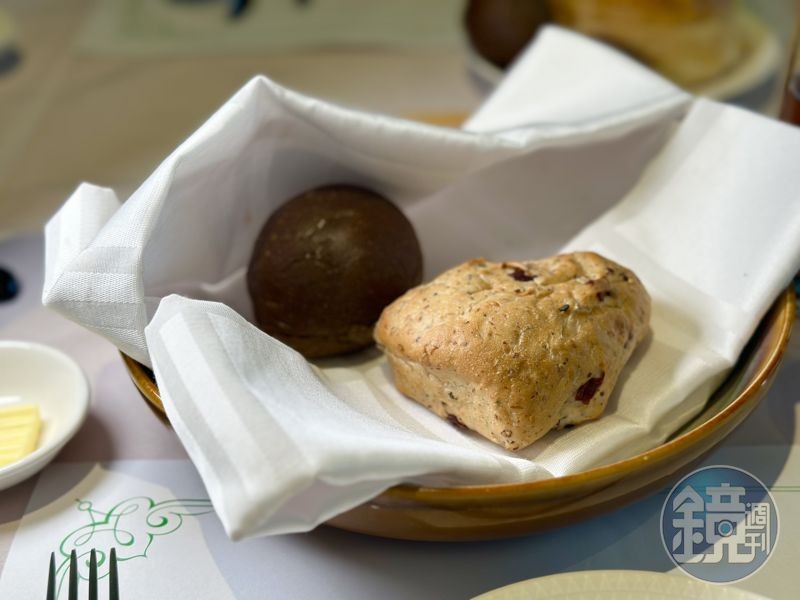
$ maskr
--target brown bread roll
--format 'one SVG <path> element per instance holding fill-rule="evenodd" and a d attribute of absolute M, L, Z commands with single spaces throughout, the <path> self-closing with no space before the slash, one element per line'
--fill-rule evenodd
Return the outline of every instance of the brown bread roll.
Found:
<path fill-rule="evenodd" d="M 371 344 L 373 326 L 385 306 L 422 280 L 422 257 L 419 244 L 411 223 L 395 205 L 377 193 L 350 185 L 330 185 L 308 191 L 288 201 L 269 217 L 255 244 L 247 274 L 247 283 L 258 327 L 309 357 L 324 357 L 355 351 Z"/>

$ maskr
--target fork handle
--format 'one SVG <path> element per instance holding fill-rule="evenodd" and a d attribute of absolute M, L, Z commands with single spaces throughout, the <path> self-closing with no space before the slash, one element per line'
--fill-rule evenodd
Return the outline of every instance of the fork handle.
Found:
<path fill-rule="evenodd" d="M 118 572 L 117 567 L 117 557 L 115 548 L 112 548 L 110 554 L 109 586 L 109 600 L 119 600 Z"/>

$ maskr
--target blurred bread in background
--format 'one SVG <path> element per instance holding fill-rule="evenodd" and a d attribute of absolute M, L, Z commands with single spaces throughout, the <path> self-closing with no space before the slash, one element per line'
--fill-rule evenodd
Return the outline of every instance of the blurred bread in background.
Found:
<path fill-rule="evenodd" d="M 464 24 L 473 47 L 479 54 L 492 63 L 502 68 L 506 68 L 533 37 L 540 26 L 553 20 L 546 0 L 469 0 L 464 17 Z"/>
<path fill-rule="evenodd" d="M 678 83 L 687 86 L 713 78 L 734 66 L 744 55 L 744 38 L 738 28 L 736 0 L 659 0 L 655 2 L 638 0 L 548 0 L 555 22 L 589 35 L 604 40 L 638 58 Z"/>
<path fill-rule="evenodd" d="M 682 86 L 690 87 L 718 76 L 735 66 L 746 53 L 746 38 L 741 29 L 739 3 L 734 0 L 469 0 L 465 16 L 465 25 L 474 49 L 489 61 L 502 68 L 506 67 L 533 37 L 540 26 L 549 21 L 605 41 L 647 64 Z"/>

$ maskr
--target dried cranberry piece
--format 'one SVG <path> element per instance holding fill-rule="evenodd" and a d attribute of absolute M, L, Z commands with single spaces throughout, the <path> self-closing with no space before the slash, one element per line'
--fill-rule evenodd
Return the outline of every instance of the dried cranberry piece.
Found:
<path fill-rule="evenodd" d="M 466 425 L 455 415 L 448 413 L 446 418 L 452 425 L 459 429 L 468 429 Z"/>
<path fill-rule="evenodd" d="M 517 281 L 525 282 L 534 280 L 537 276 L 528 273 L 524 270 L 518 267 L 514 267 L 512 272 L 509 275 Z"/>
<path fill-rule="evenodd" d="M 594 396 L 603 382 L 605 374 L 603 371 L 598 377 L 592 377 L 582 385 L 578 389 L 575 395 L 575 400 L 585 404 L 588 404 Z"/>

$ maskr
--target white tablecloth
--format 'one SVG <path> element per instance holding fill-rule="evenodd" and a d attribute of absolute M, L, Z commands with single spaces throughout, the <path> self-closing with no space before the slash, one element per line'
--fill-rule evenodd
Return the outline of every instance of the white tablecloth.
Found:
<path fill-rule="evenodd" d="M 93 0 L 5 0 L 2 4 L 17 20 L 23 60 L 17 71 L 0 80 L 0 239 L 39 227 L 80 180 L 90 180 L 125 191 L 138 183 L 165 155 L 231 93 L 253 74 L 261 71 L 296 89 L 346 104 L 398 115 L 470 111 L 480 103 L 480 92 L 467 77 L 465 54 L 459 49 L 432 52 L 342 49 L 230 56 L 123 59 L 80 55 L 68 51 Z M 524 539 L 464 544 L 433 544 L 376 539 L 323 527 L 308 534 L 253 540 L 234 546 L 224 536 L 218 523 L 209 525 L 208 540 L 216 540 L 217 563 L 239 598 L 261 598 L 267 589 L 276 597 L 409 598 L 464 598 L 523 579 L 560 572 L 593 569 L 675 570 L 661 546 L 658 522 L 664 491 L 625 509 L 575 526 Z M 97 461 L 173 461 L 183 466 L 187 487 L 201 485 L 186 466 L 186 454 L 171 429 L 151 413 L 130 382 L 117 352 L 110 344 L 39 306 L 42 256 L 40 238 L 14 238 L 0 244 L 0 264 L 20 273 L 24 290 L 17 301 L 0 305 L 0 339 L 21 339 L 48 343 L 69 352 L 87 372 L 92 386 L 92 406 L 86 424 L 56 459 L 53 469 L 78 469 Z M 782 517 L 782 534 L 776 551 L 765 568 L 737 586 L 779 599 L 795 598 L 800 542 L 793 534 L 800 526 L 800 471 L 800 411 L 796 410 L 800 381 L 800 337 L 795 335 L 774 387 L 753 414 L 705 463 L 728 463 L 749 470 L 772 487 Z M 3 565 L 37 478 L 0 493 L 0 569 Z M 153 92 L 143 97 L 130 98 L 129 87 L 145 85 Z M 97 125 L 90 134 L 77 139 L 72 135 L 89 121 Z M 133 463 L 126 468 L 135 470 L 148 463 Z M 259 565 L 248 577 L 248 565 Z"/>
<path fill-rule="evenodd" d="M 226 538 L 219 522 L 205 526 L 204 535 L 213 548 L 218 567 L 238 598 L 260 598 L 267 589 L 276 597 L 387 598 L 465 598 L 524 579 L 562 572 L 595 569 L 631 569 L 677 572 L 662 547 L 658 520 L 667 489 L 626 508 L 570 527 L 522 539 L 463 544 L 408 542 L 373 538 L 322 527 L 310 533 L 252 540 L 234 544 Z M 172 431 L 152 413 L 129 380 L 116 350 L 108 343 L 37 305 L 41 279 L 41 239 L 28 237 L 0 244 L 0 262 L 20 274 L 24 291 L 14 303 L 0 305 L 0 339 L 22 339 L 48 343 L 70 353 L 88 373 L 93 391 L 92 407 L 86 424 L 56 459 L 53 469 L 70 467 L 80 471 L 87 463 L 120 460 L 185 459 L 185 454 Z M 762 570 L 736 586 L 777 599 L 796 598 L 796 566 L 800 553 L 800 540 L 791 533 L 800 530 L 800 417 L 796 396 L 800 387 L 800 336 L 795 333 L 773 388 L 755 411 L 704 463 L 729 464 L 748 470 L 771 487 L 779 509 L 782 533 L 776 550 Z M 4 563 L 18 524 L 35 486 L 35 479 L 0 493 L 0 568 Z M 187 487 L 203 492 L 201 481 L 182 469 Z M 131 463 L 124 470 L 148 470 L 144 463 Z"/>

